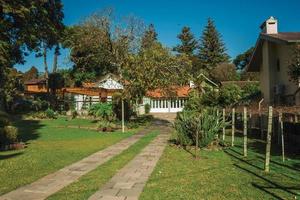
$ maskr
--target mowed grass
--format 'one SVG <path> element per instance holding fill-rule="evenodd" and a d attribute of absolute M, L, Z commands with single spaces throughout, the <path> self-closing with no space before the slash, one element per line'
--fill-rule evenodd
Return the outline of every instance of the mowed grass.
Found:
<path fill-rule="evenodd" d="M 24 185 L 32 182 L 42 177 L 63 167 L 79 160 L 95 152 L 105 148 L 121 140 L 134 134 L 137 130 L 133 130 L 125 133 L 118 132 L 110 133 L 100 133 L 95 131 L 91 131 L 83 129 L 73 128 L 56 128 L 63 123 L 67 123 L 64 118 L 60 118 L 56 120 L 30 121 L 32 120 L 19 120 L 15 122 L 19 129 L 22 141 L 27 143 L 28 147 L 26 149 L 15 151 L 0 152 L 0 194 L 3 194 Z M 94 124 L 94 122 L 86 120 L 77 119 L 69 122 L 72 124 Z"/>
<path fill-rule="evenodd" d="M 140 198 L 141 200 L 176 199 L 187 199 L 191 200 L 196 199 L 283 199 L 300 199 L 300 157 L 291 154 L 284 164 L 281 160 L 280 147 L 273 145 L 271 162 L 270 167 L 272 171 L 268 174 L 264 172 L 264 157 L 265 145 L 261 140 L 249 139 L 249 144 L 248 157 L 243 159 L 242 137 L 236 137 L 236 146 L 227 148 L 223 151 L 210 151 L 200 150 L 200 159 L 195 160 L 192 154 L 194 150 L 189 152 L 174 146 L 168 146 L 155 169 Z"/>
<path fill-rule="evenodd" d="M 155 131 L 148 134 L 142 138 L 136 143 L 132 146 L 117 156 L 113 158 L 106 163 L 100 166 L 86 175 L 82 176 L 79 180 L 64 188 L 60 191 L 49 197 L 48 199 L 53 200 L 60 200 L 65 199 L 80 200 L 87 199 L 96 192 L 107 182 L 123 167 L 130 161 L 148 144 L 157 136 L 158 132 Z"/>

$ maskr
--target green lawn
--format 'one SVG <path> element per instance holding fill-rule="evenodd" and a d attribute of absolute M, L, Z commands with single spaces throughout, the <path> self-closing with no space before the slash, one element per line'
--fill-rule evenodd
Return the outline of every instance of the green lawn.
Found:
<path fill-rule="evenodd" d="M 58 128 L 60 125 L 65 124 L 88 125 L 93 126 L 94 122 L 87 120 L 77 119 L 69 121 L 65 121 L 65 118 L 60 118 L 56 120 L 45 120 L 41 121 L 27 120 L 18 120 L 15 124 L 19 127 L 21 140 L 27 143 L 28 147 L 24 150 L 14 151 L 0 152 L 0 194 L 8 192 L 18 187 L 32 182 L 37 179 L 57 170 L 67 165 L 77 161 L 95 152 L 111 145 L 125 138 L 130 136 L 136 132 L 136 130 L 124 133 L 119 132 L 111 133 L 99 133 L 95 131 L 91 131 L 75 128 Z"/>
<path fill-rule="evenodd" d="M 80 178 L 79 180 L 64 188 L 57 193 L 49 197 L 48 199 L 53 200 L 60 199 L 58 200 L 65 199 L 70 199 L 74 200 L 79 199 L 77 200 L 87 199 L 98 190 L 103 185 L 107 182 L 123 167 L 130 161 L 148 144 L 157 136 L 158 132 L 151 132 L 145 136 L 140 140 L 132 146 L 123 152 L 119 155 L 110 160 L 106 163 L 100 166 L 94 170 Z"/>
<path fill-rule="evenodd" d="M 228 148 L 223 151 L 209 151 L 201 150 L 200 153 L 201 158 L 196 161 L 193 157 L 193 151 L 189 152 L 177 147 L 172 146 L 168 146 L 154 171 L 141 196 L 140 200 L 177 199 L 246 199 L 299 199 L 300 195 L 300 157 L 291 155 L 285 163 L 282 163 L 278 147 L 273 146 L 272 153 L 273 153 L 271 166 L 271 171 L 268 175 L 263 171 L 264 163 L 264 154 L 265 145 L 259 140 L 253 139 L 249 141 L 249 156 L 245 160 L 242 155 L 242 138 L 236 137 L 236 146 L 233 148 Z"/>

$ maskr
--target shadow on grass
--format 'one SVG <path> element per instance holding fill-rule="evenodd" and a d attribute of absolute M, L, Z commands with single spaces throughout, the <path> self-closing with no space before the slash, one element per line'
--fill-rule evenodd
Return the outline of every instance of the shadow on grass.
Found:
<path fill-rule="evenodd" d="M 234 159 L 238 159 L 237 160 L 253 167 L 259 170 L 263 170 L 262 168 L 251 163 L 247 160 L 245 159 L 240 158 L 232 153 L 229 152 L 232 151 L 239 154 L 240 153 L 232 149 L 228 149 L 224 151 L 226 154 L 234 158 Z"/>
<path fill-rule="evenodd" d="M 15 153 L 4 155 L 0 155 L 0 160 L 3 160 L 12 158 L 23 154 L 23 152 L 17 152 L 19 153 Z"/>
<path fill-rule="evenodd" d="M 266 189 L 279 189 L 284 191 L 290 194 L 297 196 L 299 194 L 290 190 L 300 190 L 300 186 L 284 186 L 270 180 L 248 169 L 239 165 L 235 164 L 234 165 L 234 166 L 252 175 L 253 175 L 258 178 L 266 182 L 267 183 L 271 184 L 274 187 L 264 186 L 259 186 L 258 184 L 254 183 L 252 183 L 253 186 L 266 192 L 271 195 L 277 199 L 284 199 L 269 191 L 266 191 Z"/>

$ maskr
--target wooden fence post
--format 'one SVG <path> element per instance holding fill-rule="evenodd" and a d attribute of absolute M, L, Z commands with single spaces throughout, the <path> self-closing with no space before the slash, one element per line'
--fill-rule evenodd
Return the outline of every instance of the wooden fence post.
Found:
<path fill-rule="evenodd" d="M 261 139 L 264 139 L 264 133 L 263 120 L 263 114 L 262 116 L 261 112 L 259 112 L 260 126 Z"/>
<path fill-rule="evenodd" d="M 225 117 L 226 113 L 226 112 L 224 108 L 223 109 L 223 117 L 222 115 L 223 119 L 223 135 L 222 138 L 224 142 L 225 140 L 226 128 L 225 125 L 226 127 L 225 123 L 226 117 L 225 119 L 226 115 Z"/>
<path fill-rule="evenodd" d="M 266 149 L 265 166 L 265 172 L 269 172 L 270 171 L 269 167 L 270 161 L 271 142 L 272 123 L 273 121 L 273 110 L 272 106 L 269 106 L 268 117 L 268 125 L 267 134 Z"/>
<path fill-rule="evenodd" d="M 122 99 L 121 105 L 122 109 L 121 107 L 122 111 L 121 110 L 122 114 L 121 112 L 122 116 L 122 133 L 126 132 L 125 131 L 125 115 L 124 111 L 125 113 L 124 108 L 125 110 L 124 105 L 124 100 Z"/>
<path fill-rule="evenodd" d="M 244 157 L 247 157 L 247 109 L 248 108 L 244 107 L 244 113 L 243 118 L 244 126 L 243 124 L 244 128 L 244 133 L 243 131 L 244 135 Z"/>
<path fill-rule="evenodd" d="M 198 157 L 198 153 L 197 152 L 199 144 L 199 132 L 200 132 L 202 127 L 200 126 L 202 126 L 201 121 L 202 123 L 202 116 L 200 113 L 199 117 L 198 126 L 196 133 L 196 137 L 195 152 L 195 156 L 196 160 Z"/>
<path fill-rule="evenodd" d="M 280 128 L 278 135 L 280 132 L 281 138 L 282 154 L 282 161 L 285 162 L 285 153 L 284 138 L 283 123 L 282 116 L 282 112 L 280 112 L 279 115 L 279 123 L 278 121 L 279 125 L 279 130 Z"/>
<path fill-rule="evenodd" d="M 232 133 L 231 146 L 234 146 L 234 142 L 235 130 L 235 108 L 233 108 L 232 111 Z"/>
<path fill-rule="evenodd" d="M 217 125 L 219 125 L 220 121 L 219 114 L 220 116 L 219 109 L 217 109 L 217 114 L 216 112 L 217 118 Z M 217 136 L 219 139 L 219 134 L 220 134 L 218 131 Z"/>

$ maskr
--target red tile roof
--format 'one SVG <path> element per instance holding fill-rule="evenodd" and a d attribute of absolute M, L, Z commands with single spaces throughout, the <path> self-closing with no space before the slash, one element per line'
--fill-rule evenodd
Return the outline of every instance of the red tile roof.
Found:
<path fill-rule="evenodd" d="M 45 78 L 41 78 L 39 79 L 32 79 L 24 82 L 25 85 L 30 85 L 41 84 L 46 83 L 46 79 Z"/>
<path fill-rule="evenodd" d="M 175 87 L 171 87 L 169 90 L 157 89 L 150 91 L 149 90 L 146 94 L 147 97 L 158 98 L 175 97 L 187 97 L 191 89 L 189 86 L 173 86 Z"/>

